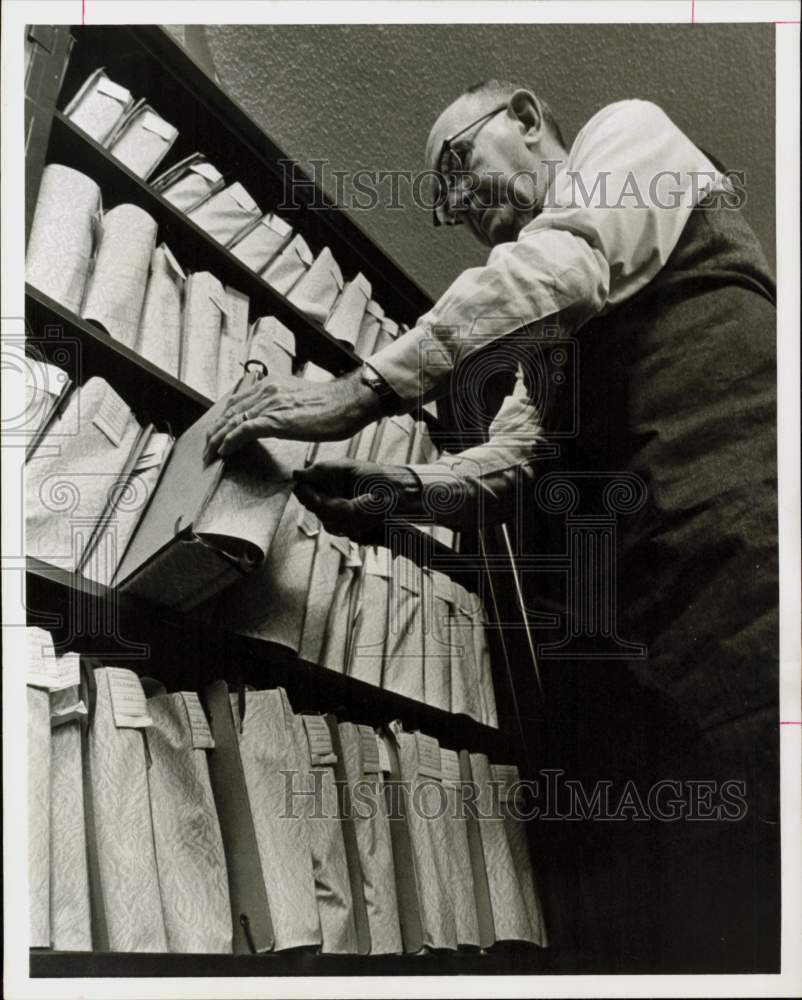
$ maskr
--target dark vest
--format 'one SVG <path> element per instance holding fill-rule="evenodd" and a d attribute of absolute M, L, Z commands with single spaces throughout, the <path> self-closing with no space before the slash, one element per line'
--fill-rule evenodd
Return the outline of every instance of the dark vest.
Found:
<path fill-rule="evenodd" d="M 754 233 L 738 211 L 709 207 L 694 210 L 671 257 L 655 278 L 630 300 L 583 326 L 571 344 L 579 360 L 575 400 L 563 395 L 549 415 L 551 431 L 568 428 L 578 413 L 575 437 L 560 440 L 560 455 L 543 461 L 523 529 L 522 550 L 566 560 L 566 572 L 528 575 L 527 605 L 559 613 L 558 627 L 534 626 L 546 688 L 550 765 L 566 768 L 584 781 L 636 779 L 642 788 L 657 779 L 747 781 L 749 823 L 692 828 L 688 824 L 583 828 L 579 833 L 589 911 L 580 936 L 599 931 L 605 948 L 629 945 L 647 961 L 665 952 L 666 935 L 675 934 L 674 946 L 725 964 L 749 963 L 752 946 L 763 934 L 761 961 L 776 954 L 777 897 L 776 862 L 778 803 L 778 578 L 776 476 L 776 323 L 774 282 Z M 612 592 L 604 576 L 612 563 Z"/>

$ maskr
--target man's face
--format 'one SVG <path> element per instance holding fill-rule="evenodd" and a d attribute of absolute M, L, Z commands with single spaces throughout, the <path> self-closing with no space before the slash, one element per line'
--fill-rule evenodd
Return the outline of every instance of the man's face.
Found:
<path fill-rule="evenodd" d="M 451 203 L 479 241 L 491 246 L 515 240 L 523 227 L 539 212 L 544 192 L 539 190 L 542 165 L 539 142 L 533 142 L 531 131 L 513 110 L 505 109 L 471 128 L 454 140 L 452 147 L 459 155 L 470 177 L 457 184 Z M 438 157 L 444 140 L 458 133 L 474 120 L 493 109 L 493 102 L 465 94 L 446 109 L 432 128 L 427 145 L 427 159 L 433 171 L 439 169 Z M 471 191 L 466 199 L 459 196 L 467 187 Z"/>

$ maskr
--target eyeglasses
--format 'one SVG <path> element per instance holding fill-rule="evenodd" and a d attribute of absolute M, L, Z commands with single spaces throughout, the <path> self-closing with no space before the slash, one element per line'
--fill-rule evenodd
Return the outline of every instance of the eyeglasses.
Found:
<path fill-rule="evenodd" d="M 436 164 L 436 173 L 437 195 L 433 208 L 433 223 L 436 228 L 442 225 L 459 225 L 462 220 L 448 211 L 453 180 L 466 172 L 466 166 L 459 151 L 453 148 L 454 141 L 476 126 L 484 124 L 500 112 L 506 110 L 508 106 L 506 102 L 475 120 L 456 133 L 443 141 Z"/>

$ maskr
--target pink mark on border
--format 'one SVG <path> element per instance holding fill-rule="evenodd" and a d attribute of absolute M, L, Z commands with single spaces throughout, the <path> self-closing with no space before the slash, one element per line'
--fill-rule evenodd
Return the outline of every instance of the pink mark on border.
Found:
<path fill-rule="evenodd" d="M 82 9 L 81 16 L 81 21 L 82 25 L 85 24 L 85 0 L 82 0 L 82 4 L 81 5 Z"/>
<path fill-rule="evenodd" d="M 691 25 L 695 24 L 695 0 L 691 0 Z"/>
<path fill-rule="evenodd" d="M 792 720 L 788 721 L 780 721 L 780 725 L 795 725 L 802 726 L 802 720 Z"/>

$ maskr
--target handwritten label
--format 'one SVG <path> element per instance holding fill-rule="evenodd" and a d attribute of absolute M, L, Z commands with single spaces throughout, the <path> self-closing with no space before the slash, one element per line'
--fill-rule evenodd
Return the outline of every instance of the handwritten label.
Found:
<path fill-rule="evenodd" d="M 192 692 L 179 692 L 187 713 L 193 749 L 214 749 L 215 745 L 205 712 L 196 693 Z"/>
<path fill-rule="evenodd" d="M 247 338 L 248 332 L 248 320 L 249 298 L 233 288 L 227 286 L 225 291 L 228 304 L 227 319 L 227 333 L 243 345 Z M 242 352 L 242 346 L 239 351 Z"/>
<path fill-rule="evenodd" d="M 309 745 L 311 761 L 313 766 L 331 765 L 337 762 L 337 758 L 333 751 L 331 736 L 327 723 L 322 716 L 304 715 L 302 717 Z"/>
<path fill-rule="evenodd" d="M 415 734 L 418 757 L 418 772 L 419 776 L 431 777 L 440 780 L 442 775 L 439 743 L 435 738 L 419 733 Z"/>
<path fill-rule="evenodd" d="M 130 411 L 126 403 L 112 388 L 108 386 L 92 422 L 108 439 L 115 447 L 119 447 L 122 441 L 130 415 Z"/>
<path fill-rule="evenodd" d="M 28 648 L 28 662 L 27 685 L 50 689 L 55 673 L 55 653 L 51 634 L 45 630 L 37 627 L 26 628 L 26 633 Z"/>
<path fill-rule="evenodd" d="M 43 688 L 50 691 L 58 691 L 80 683 L 80 655 L 75 653 L 68 653 L 62 656 L 56 656 L 51 634 L 46 630 L 36 627 L 26 628 L 28 648 L 28 669 L 26 682 L 29 686 Z"/>
<path fill-rule="evenodd" d="M 152 725 L 152 719 L 148 716 L 145 694 L 138 676 L 134 672 L 123 668 L 111 667 L 106 669 L 115 725 L 119 728 L 144 728 Z"/>
<path fill-rule="evenodd" d="M 361 751 L 363 764 L 362 769 L 364 774 L 375 774 L 379 772 L 380 768 L 379 752 L 378 748 L 376 735 L 371 727 L 364 725 L 359 725 L 357 728 L 361 742 Z"/>
<path fill-rule="evenodd" d="M 458 786 L 461 784 L 459 760 L 458 754 L 455 750 L 441 749 L 440 754 L 441 771 L 443 783 L 452 786 Z"/>

